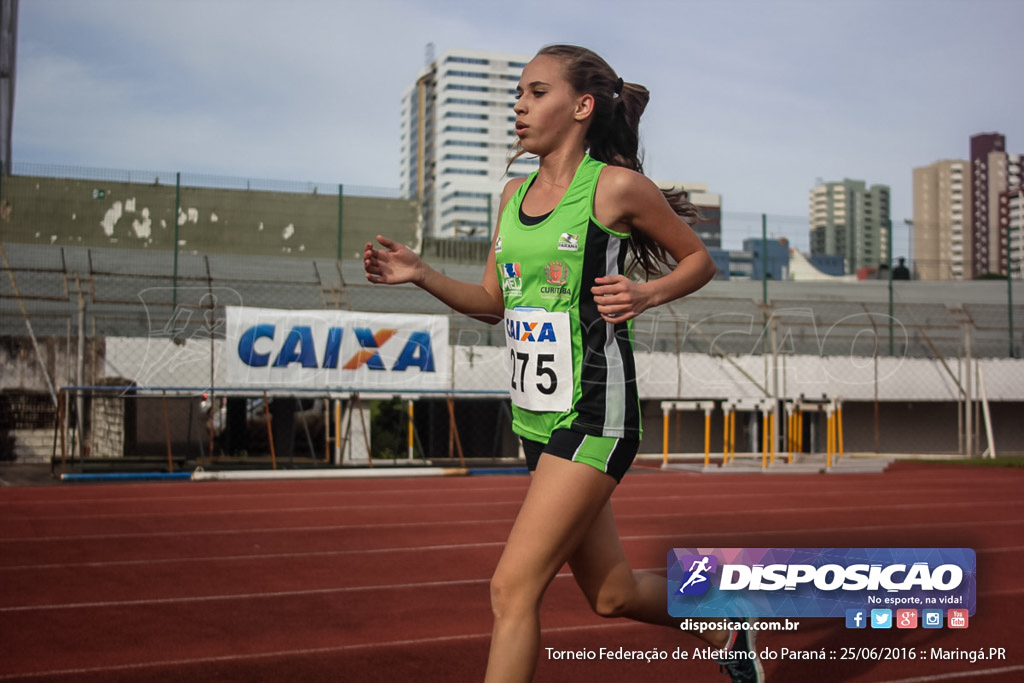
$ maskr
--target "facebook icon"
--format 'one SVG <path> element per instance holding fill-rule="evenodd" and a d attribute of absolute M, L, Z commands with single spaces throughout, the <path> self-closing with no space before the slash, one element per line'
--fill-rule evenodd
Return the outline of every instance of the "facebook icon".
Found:
<path fill-rule="evenodd" d="M 866 610 L 862 609 L 846 609 L 846 627 L 853 629 L 865 629 L 867 624 Z"/>

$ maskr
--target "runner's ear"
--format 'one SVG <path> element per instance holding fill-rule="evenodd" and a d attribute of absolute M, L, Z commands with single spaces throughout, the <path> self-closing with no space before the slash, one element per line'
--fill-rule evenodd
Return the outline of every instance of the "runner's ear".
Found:
<path fill-rule="evenodd" d="M 581 96 L 577 102 L 576 108 L 574 112 L 574 118 L 578 121 L 584 121 L 590 118 L 594 110 L 594 99 L 592 95 L 586 94 Z"/>

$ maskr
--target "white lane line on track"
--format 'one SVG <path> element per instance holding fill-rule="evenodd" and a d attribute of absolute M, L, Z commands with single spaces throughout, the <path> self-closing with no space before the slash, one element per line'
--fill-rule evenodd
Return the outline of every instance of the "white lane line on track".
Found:
<path fill-rule="evenodd" d="M 233 509 L 138 512 L 132 510 L 82 515 L 74 515 L 75 519 L 148 518 L 166 516 L 201 516 L 271 514 L 332 511 L 347 512 L 363 510 L 393 510 L 398 503 L 386 503 L 358 504 L 344 503 L 332 505 L 269 508 L 265 505 L 258 507 Z M 657 502 L 685 501 L 691 505 L 700 502 L 712 503 L 722 500 L 734 501 L 737 493 L 732 492 L 723 494 L 622 495 L 617 495 L 612 498 L 613 505 L 624 505 L 636 502 L 646 503 Z M 515 499 L 506 500 L 425 502 L 418 504 L 432 508 L 448 508 L 511 505 L 521 505 L 523 490 L 517 490 Z M 17 518 L 37 521 L 66 520 L 69 514 L 49 515 L 30 515 L 21 513 Z M 991 491 L 985 491 L 982 499 L 975 501 L 959 500 L 946 506 L 957 505 L 963 506 L 993 504 Z M 876 489 L 862 491 L 843 491 L 844 496 L 851 499 L 865 500 L 860 495 L 878 498 L 880 492 Z M 783 494 L 772 492 L 742 494 L 744 500 L 763 498 L 776 500 Z M 945 490 L 928 490 L 928 494 L 942 498 L 941 494 L 948 492 L 962 496 L 964 489 L 963 485 Z M 17 510 L 25 505 L 12 503 L 0 504 L 0 511 L 10 508 Z M 118 500 L 92 501 L 92 502 L 115 505 L 125 501 Z M 180 504 L 189 503 L 188 499 L 168 499 Z M 1008 501 L 1004 505 L 1024 505 L 1024 502 Z M 291 494 L 288 498 L 309 498 L 300 494 Z M 133 500 L 132 502 L 151 503 L 155 500 Z M 811 495 L 830 495 L 825 492 Z M 263 502 L 267 500 L 255 497 Z"/>
<path fill-rule="evenodd" d="M 280 598 L 293 598 L 306 596 L 414 589 L 418 591 L 425 589 L 486 584 L 490 582 L 489 578 L 480 578 L 406 583 L 402 584 L 383 584 L 359 586 L 351 586 L 285 591 L 271 591 L 255 593 L 223 594 L 200 596 L 187 596 L 168 598 L 153 598 L 117 601 L 97 601 L 85 603 L 0 607 L 0 614 L 26 612 L 83 609 L 114 608 L 157 605 L 199 603 L 240 600 Z M 1010 597 L 1024 594 L 1024 587 L 993 591 L 978 592 L 977 597 Z M 664 574 L 664 567 L 634 569 L 635 571 L 659 574 Z M 554 577 L 559 579 L 572 578 L 571 572 L 564 568 Z"/>
<path fill-rule="evenodd" d="M 222 663 L 251 660 L 262 660 L 280 657 L 309 656 L 340 653 L 350 651 L 423 645 L 433 645 L 456 641 L 487 639 L 491 638 L 491 632 L 458 635 L 352 644 L 320 648 L 313 648 L 233 655 L 225 655 L 106 666 L 45 671 L 0 675 L 0 680 L 22 679 L 57 676 L 75 676 L 107 672 L 130 671 L 175 666 Z M 562 627 L 542 628 L 540 633 L 545 634 L 635 627 L 636 623 L 622 622 L 614 623 Z"/>
<path fill-rule="evenodd" d="M 11 543 L 21 543 L 128 538 L 152 538 L 156 537 L 210 535 L 245 533 L 272 533 L 282 531 L 319 531 L 398 528 L 421 526 L 484 524 L 511 524 L 512 519 L 504 517 L 493 519 L 452 520 L 417 522 L 394 522 L 366 524 L 295 527 L 212 530 L 194 529 L 177 532 L 140 532 L 120 534 L 105 534 L 20 538 L 14 537 L 0 538 L 0 544 Z M 1024 505 L 1024 502 L 1014 503 L 985 501 L 981 502 L 947 503 L 943 502 L 887 505 L 866 507 L 862 506 L 839 507 L 835 506 L 812 508 L 777 508 L 743 511 L 747 514 L 767 513 L 775 515 L 855 512 L 861 514 L 866 512 L 922 510 L 937 509 L 946 510 L 959 506 L 975 509 L 979 506 L 986 505 L 1002 508 Z M 680 511 L 657 513 L 616 513 L 616 520 L 637 519 L 652 519 L 684 516 L 689 520 L 736 514 L 730 510 L 692 513 Z M 133 515 L 120 515 L 134 519 L 140 517 Z M 1004 522 L 1017 523 L 1017 520 L 1000 520 Z M 875 526 L 854 528 L 885 528 Z M 181 515 L 168 514 L 173 518 Z"/>
<path fill-rule="evenodd" d="M 1018 665 L 1014 666 L 1002 667 L 991 669 L 972 669 L 968 671 L 954 672 L 899 679 L 892 679 L 880 683 L 929 683 L 933 681 L 942 681 L 965 678 L 972 679 L 976 677 L 995 675 L 999 675 L 1019 671 L 1024 671 L 1024 665 Z"/>
<path fill-rule="evenodd" d="M 490 499 L 499 494 L 512 494 L 520 501 L 525 488 L 525 477 L 521 485 L 494 487 L 419 487 L 404 489 L 264 492 L 258 493 L 224 492 L 208 495 L 195 495 L 119 497 L 95 496 L 79 498 L 50 498 L 43 500 L 0 501 L 0 511 L 10 508 L 89 505 L 94 504 L 114 505 L 140 503 L 153 504 L 164 503 L 185 504 L 206 501 L 222 501 L 228 497 L 234 500 L 252 500 L 264 502 L 273 499 L 312 498 L 317 497 L 346 498 L 396 496 L 405 498 L 411 495 L 445 498 L 452 494 L 465 495 L 483 495 Z M 719 479 L 701 483 L 701 492 L 669 493 L 654 496 L 638 492 L 649 489 L 674 491 L 677 487 L 659 479 L 643 480 L 634 479 L 622 485 L 613 500 L 685 499 L 698 500 L 732 499 L 737 495 L 735 482 L 722 487 L 722 492 L 708 492 Z M 1001 485 L 1012 491 L 1016 491 L 1016 482 L 1012 479 L 958 479 L 951 481 L 939 480 L 935 483 L 946 487 L 928 489 L 933 493 L 952 493 L 961 494 L 974 483 L 983 484 L 988 491 Z M 886 481 L 879 481 L 859 489 L 844 489 L 844 495 L 878 496 L 887 492 Z M 742 493 L 744 497 L 776 497 L 788 493 L 789 487 L 782 489 L 775 485 L 770 493 L 757 490 Z M 892 491 L 905 492 L 905 484 L 894 479 Z M 807 493 L 806 485 L 802 484 L 792 487 L 803 494 Z M 765 480 L 761 477 L 753 488 L 763 489 Z M 772 485 L 783 480 L 772 478 Z M 231 488 L 238 487 L 239 483 L 231 483 Z M 802 475 L 797 481 L 805 481 Z M 119 489 L 125 485 L 116 484 Z"/>
<path fill-rule="evenodd" d="M 272 591 L 256 593 L 228 594 L 185 597 L 143 599 L 119 601 L 97 601 L 93 602 L 50 605 L 7 607 L 0 608 L 0 613 L 8 613 L 38 611 L 49 611 L 71 609 L 89 609 L 195 603 L 272 598 L 291 598 L 307 596 L 374 591 L 386 588 L 390 590 L 439 588 L 489 583 L 490 578 L 419 582 L 403 584 L 356 586 L 298 590 L 290 591 Z"/>
<path fill-rule="evenodd" d="M 180 557 L 172 557 L 149 559 L 115 560 L 4 566 L 0 568 L 0 572 L 11 571 L 37 571 L 57 569 L 89 569 L 107 567 L 149 566 L 156 564 L 188 564 L 210 562 L 237 562 L 342 557 L 346 556 L 409 553 L 443 552 L 498 547 L 505 545 L 505 540 L 483 542 L 414 546 L 334 550 L 294 552 L 290 553 L 265 553 L 237 555 Z M 977 554 L 1024 552 L 1024 546 L 1004 546 L 976 549 Z M 635 538 L 627 535 L 619 538 L 623 541 L 629 541 Z"/>
<path fill-rule="evenodd" d="M 81 515 L 72 515 L 75 520 L 104 520 L 124 518 L 133 519 L 171 517 L 209 517 L 242 515 L 246 516 L 328 512 L 349 512 L 383 510 L 393 510 L 400 506 L 396 503 L 390 504 L 313 506 L 273 508 L 266 507 L 210 510 L 173 510 L 150 512 L 127 511 Z M 423 507 L 443 509 L 448 508 L 473 507 L 471 508 L 520 505 L 523 501 L 521 496 L 515 500 L 503 501 L 445 502 L 422 504 Z M 46 516 L 26 516 L 22 519 L 38 521 L 68 520 L 69 514 Z"/>
<path fill-rule="evenodd" d="M 90 568 L 114 566 L 125 566 L 184 563 L 289 559 L 402 553 L 446 552 L 456 550 L 504 546 L 505 539 L 497 541 L 455 544 L 442 544 L 436 545 L 320 551 L 313 551 L 290 553 L 272 553 L 243 555 L 124 560 L 96 562 L 87 561 L 75 563 L 28 565 L 0 567 L 0 571 L 82 568 Z"/>
<path fill-rule="evenodd" d="M 42 505 L 81 501 L 88 502 L 221 499 L 228 488 L 235 496 L 259 498 L 317 495 L 405 495 L 411 492 L 483 492 L 517 490 L 524 488 L 529 481 L 525 473 L 500 477 L 463 477 L 456 480 L 438 480 L 425 489 L 420 479 L 411 478 L 406 480 L 338 479 L 303 479 L 272 481 L 194 482 L 134 482 L 98 483 L 75 488 L 42 487 L 38 490 L 47 498 L 36 502 Z M 622 486 L 632 489 L 653 489 L 678 487 L 682 478 L 688 485 L 699 481 L 702 488 L 719 486 L 728 490 L 742 483 L 756 489 L 764 484 L 763 474 L 759 472 L 730 473 L 728 483 L 718 477 L 710 480 L 700 473 L 659 470 L 650 473 L 643 468 L 634 468 L 632 477 L 627 478 Z M 904 489 L 900 480 L 910 478 L 923 483 L 961 483 L 1008 484 L 1005 477 L 974 469 L 931 471 L 924 469 L 912 472 L 867 473 L 872 490 L 891 484 L 895 488 Z M 773 472 L 772 479 L 777 485 L 790 484 L 797 490 L 804 490 L 808 475 Z M 96 492 L 115 489 L 123 495 L 113 499 Z M 144 490 L 148 495 L 128 496 L 124 493 Z M 844 481 L 865 474 L 851 473 L 844 476 Z M 387 488 L 373 488 L 374 483 L 386 484 Z M 408 487 L 395 486 L 396 481 L 404 481 Z M 154 497 L 152 491 L 162 491 L 161 495 Z M 647 474 L 661 475 L 654 477 L 639 476 Z M 1014 472 L 1011 468 L 1002 472 Z"/>

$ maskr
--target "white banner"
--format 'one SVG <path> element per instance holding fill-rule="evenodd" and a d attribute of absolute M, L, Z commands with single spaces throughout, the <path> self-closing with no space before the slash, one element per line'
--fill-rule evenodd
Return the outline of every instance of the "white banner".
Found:
<path fill-rule="evenodd" d="M 223 359 L 226 383 L 232 387 L 286 387 L 360 391 L 447 390 L 451 385 L 448 317 L 443 316 L 402 314 L 384 314 L 321 310 L 298 311 L 241 307 L 226 307 L 226 336 Z"/>

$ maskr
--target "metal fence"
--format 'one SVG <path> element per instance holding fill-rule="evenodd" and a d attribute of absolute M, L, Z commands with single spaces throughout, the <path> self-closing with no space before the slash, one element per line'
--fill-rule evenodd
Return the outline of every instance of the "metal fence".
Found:
<path fill-rule="evenodd" d="M 323 258 L 284 258 L 186 254 L 177 256 L 177 273 L 172 272 L 174 256 L 167 252 L 4 243 L 3 275 L 0 280 L 0 336 L 24 336 L 27 322 L 39 337 L 63 337 L 80 329 L 86 337 L 164 337 L 170 339 L 223 338 L 224 306 L 450 314 L 450 310 L 428 294 L 412 286 L 384 287 L 366 283 L 360 261 Z M 949 283 L 901 282 L 894 284 L 892 302 L 885 282 L 845 283 L 768 283 L 768 302 L 762 300 L 761 282 L 714 282 L 696 294 L 643 315 L 636 321 L 635 336 L 640 350 L 758 356 L 779 349 L 788 354 L 922 357 L 956 357 L 963 354 L 969 337 L 974 357 L 1020 357 L 1021 327 L 1011 329 L 1012 319 L 1024 319 L 1024 304 L 1009 308 L 1004 301 L 1006 284 L 999 282 Z M 494 327 L 452 314 L 453 341 L 461 345 L 504 345 L 504 338 Z M 444 264 L 438 267 L 455 278 L 478 283 L 483 266 Z"/>
<path fill-rule="evenodd" d="M 386 287 L 367 284 L 358 255 L 364 235 L 340 237 L 339 218 L 356 199 L 337 186 L 248 181 L 176 174 L 14 167 L 22 175 L 2 177 L 0 189 L 0 336 L 4 341 L 0 385 L 4 393 L 49 394 L 54 400 L 60 386 L 97 387 L 104 382 L 187 386 L 214 391 L 222 386 L 215 363 L 217 345 L 224 340 L 225 306 L 416 313 L 448 316 L 460 383 L 452 392 L 501 386 L 504 331 L 453 313 L 426 293 L 412 286 Z M 683 382 L 701 382 L 700 369 L 665 368 L 657 358 L 690 354 L 725 368 L 754 395 L 770 396 L 780 357 L 845 358 L 855 371 L 873 366 L 876 385 L 879 359 L 926 359 L 940 363 L 953 386 L 951 402 L 965 398 L 969 359 L 1019 359 L 1022 343 L 1024 290 L 1019 282 L 796 282 L 735 280 L 713 282 L 696 294 L 644 314 L 634 324 L 636 350 L 653 358 L 643 379 L 648 397 L 676 398 Z M 434 444 L 419 451 L 451 453 L 456 435 L 473 444 L 472 427 L 486 424 L 488 439 L 502 434 L 501 452 L 507 452 L 507 405 L 489 398 L 472 407 L 444 405 L 434 417 L 454 428 L 421 440 Z M 408 221 L 410 206 L 377 204 L 368 215 L 369 229 L 400 230 L 410 243 L 417 227 Z M 379 418 L 378 439 L 392 437 L 404 454 L 408 446 L 404 419 Z M 211 456 L 210 428 L 195 414 L 180 422 L 196 427 L 184 439 Z M 456 279 L 479 282 L 482 264 L 441 262 L 434 265 Z M 768 217 L 772 237 L 804 225 L 799 219 Z M 49 178 L 48 191 L 41 195 L 28 178 Z M 76 397 L 64 418 L 86 409 Z M 289 226 L 295 215 L 308 219 L 308 225 Z M 397 450 L 379 443 L 374 453 Z M 94 396 L 95 390 L 81 390 L 79 397 Z M 395 410 L 374 405 L 378 414 Z"/>

